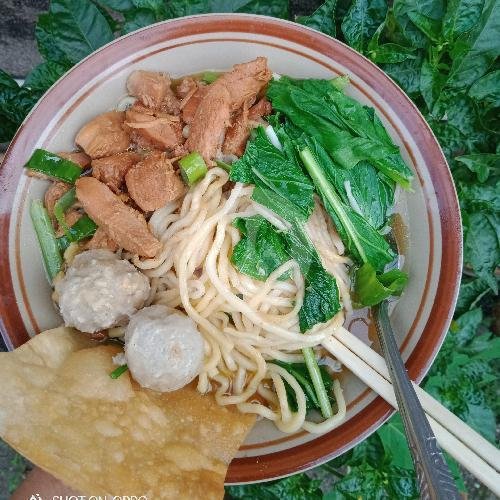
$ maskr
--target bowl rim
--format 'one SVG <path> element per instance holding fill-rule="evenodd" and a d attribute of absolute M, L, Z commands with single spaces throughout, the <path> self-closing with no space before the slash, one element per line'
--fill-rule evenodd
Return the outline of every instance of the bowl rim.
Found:
<path fill-rule="evenodd" d="M 343 43 L 322 33 L 295 23 L 271 17 L 248 14 L 205 14 L 162 21 L 116 39 L 88 56 L 72 68 L 47 91 L 23 122 L 9 145 L 0 169 L 0 185 L 2 192 L 0 199 L 0 253 L 5 256 L 0 262 L 0 332 L 8 348 L 12 349 L 29 339 L 16 300 L 10 269 L 9 238 L 12 205 L 23 164 L 37 139 L 57 109 L 58 95 L 68 93 L 97 76 L 106 68 L 131 54 L 161 42 L 192 35 L 235 32 L 270 36 L 303 46 L 341 63 L 363 80 L 385 101 L 398 112 L 399 117 L 416 142 L 427 146 L 421 152 L 427 165 L 434 165 L 429 174 L 435 191 L 442 237 L 442 256 L 438 284 L 439 290 L 426 325 L 406 364 L 410 378 L 419 383 L 428 371 L 443 342 L 452 317 L 458 295 L 462 266 L 462 230 L 459 206 L 455 188 L 447 163 L 435 136 L 418 109 L 404 92 L 385 73 L 369 60 Z M 375 400 L 341 427 L 294 448 L 256 457 L 235 458 L 230 465 L 226 478 L 228 484 L 256 482 L 282 477 L 312 468 L 343 453 L 367 437 L 392 415 L 395 411 L 378 395 Z"/>

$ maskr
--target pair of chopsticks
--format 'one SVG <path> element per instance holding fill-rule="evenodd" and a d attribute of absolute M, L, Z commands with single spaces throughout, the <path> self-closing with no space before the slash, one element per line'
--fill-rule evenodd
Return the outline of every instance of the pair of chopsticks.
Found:
<path fill-rule="evenodd" d="M 458 462 L 497 495 L 500 495 L 500 475 L 498 471 L 500 464 L 500 452 L 494 446 L 423 390 L 417 384 L 413 383 L 415 390 L 439 444 L 445 450 Z M 340 327 L 335 330 L 332 337 L 323 341 L 323 347 L 331 353 L 348 369 L 396 409 L 398 408 L 396 398 L 384 358 L 344 328 Z"/>

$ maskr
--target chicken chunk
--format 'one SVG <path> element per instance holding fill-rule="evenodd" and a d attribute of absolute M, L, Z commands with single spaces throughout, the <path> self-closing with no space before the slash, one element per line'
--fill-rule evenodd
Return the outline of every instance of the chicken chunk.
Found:
<path fill-rule="evenodd" d="M 82 169 L 90 166 L 91 159 L 88 155 L 83 152 L 78 151 L 76 152 L 60 152 L 56 154 L 61 157 L 69 160 L 79 165 Z"/>
<path fill-rule="evenodd" d="M 132 152 L 125 152 L 110 156 L 93 160 L 92 163 L 92 175 L 97 179 L 106 184 L 111 190 L 117 194 L 120 193 L 125 180 L 125 175 L 130 168 L 142 158 L 139 154 Z"/>
<path fill-rule="evenodd" d="M 212 85 L 225 85 L 229 90 L 231 101 L 231 110 L 235 111 L 242 107 L 245 102 L 250 101 L 254 101 L 259 92 L 265 87 L 272 77 L 272 73 L 267 64 L 267 59 L 264 57 L 259 57 L 254 60 L 246 63 L 234 65 L 232 70 L 220 76 Z"/>
<path fill-rule="evenodd" d="M 126 112 L 126 125 L 131 131 L 132 138 L 139 146 L 147 149 L 158 148 L 165 150 L 174 148 L 178 145 L 183 143 L 184 139 L 182 135 L 182 125 L 178 117 L 164 113 L 155 113 L 147 112 L 142 108 L 133 108 Z"/>
<path fill-rule="evenodd" d="M 152 235 L 142 214 L 125 204 L 104 184 L 93 177 L 81 177 L 76 182 L 76 196 L 89 216 L 99 226 L 103 228 L 106 232 L 119 246 L 132 253 L 147 257 L 154 257 L 161 247 L 161 243 Z"/>
<path fill-rule="evenodd" d="M 189 135 L 185 145 L 190 152 L 195 151 L 201 154 L 208 164 L 212 164 L 212 160 L 223 141 L 226 128 L 230 122 L 230 109 L 231 101 L 228 89 L 224 85 L 212 86 L 212 84 L 198 107 L 193 122 L 191 123 Z"/>
<path fill-rule="evenodd" d="M 157 152 L 153 152 L 142 161 L 138 163 L 129 170 L 126 175 L 126 183 L 129 194 L 141 209 L 145 211 L 151 211 L 157 209 L 178 198 L 185 192 L 185 186 L 179 175 L 175 172 L 171 163 L 168 159 L 165 153 Z"/>
<path fill-rule="evenodd" d="M 185 123 L 190 124 L 193 122 L 196 112 L 199 106 L 206 94 L 209 86 L 204 85 L 200 85 L 196 91 L 188 98 L 181 104 L 182 108 L 182 118 Z"/>
<path fill-rule="evenodd" d="M 98 249 L 106 249 L 110 250 L 114 252 L 118 250 L 118 246 L 115 241 L 111 239 L 104 229 L 102 227 L 98 227 L 92 238 L 88 242 L 85 246 L 85 250 Z"/>
<path fill-rule="evenodd" d="M 53 210 L 56 203 L 65 193 L 71 189 L 70 185 L 64 182 L 56 181 L 51 184 L 45 193 L 44 200 L 45 206 L 49 214 L 49 215 L 53 216 Z"/>
<path fill-rule="evenodd" d="M 127 81 L 127 89 L 130 95 L 137 97 L 146 107 L 154 109 L 163 109 L 168 112 L 174 114 L 178 114 L 180 109 L 178 100 L 170 87 L 171 82 L 169 76 L 165 73 L 137 70 L 130 75 Z"/>
<path fill-rule="evenodd" d="M 79 146 L 93 159 L 113 155 L 127 150 L 130 144 L 130 138 L 128 133 L 122 127 L 123 121 L 125 116 L 123 112 L 111 111 L 98 116 L 81 128 L 76 137 L 75 142 Z"/>
<path fill-rule="evenodd" d="M 249 109 L 247 103 L 244 104 L 243 109 L 238 111 L 234 117 L 232 125 L 227 129 L 222 150 L 223 154 L 231 155 L 242 156 L 252 128 L 257 125 L 262 116 L 270 114 L 272 110 L 271 104 L 266 99 L 262 99 Z"/>
<path fill-rule="evenodd" d="M 253 103 L 259 93 L 271 79 L 272 73 L 268 67 L 266 58 L 260 57 L 247 63 L 235 65 L 232 70 L 220 76 L 215 82 L 208 86 L 205 94 L 197 107 L 186 144 L 189 151 L 197 151 L 202 155 L 207 163 L 212 164 L 212 160 L 223 141 L 225 130 L 229 123 L 230 112 L 238 110 L 246 103 Z M 194 94 L 190 101 L 197 95 Z M 187 117 L 183 114 L 185 121 Z"/>
<path fill-rule="evenodd" d="M 193 77 L 187 77 L 182 79 L 182 80 L 176 88 L 175 93 L 178 98 L 182 100 L 191 95 L 198 89 L 198 83 Z"/>

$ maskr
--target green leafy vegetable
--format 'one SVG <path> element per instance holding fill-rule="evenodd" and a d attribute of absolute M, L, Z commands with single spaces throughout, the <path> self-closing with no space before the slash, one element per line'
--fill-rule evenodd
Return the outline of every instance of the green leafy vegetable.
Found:
<path fill-rule="evenodd" d="M 306 220 L 314 209 L 313 194 L 314 187 L 307 176 L 303 173 L 298 165 L 288 159 L 285 154 L 275 147 L 268 139 L 263 128 L 258 127 L 254 139 L 248 142 L 245 152 L 241 159 L 232 164 L 230 179 L 234 181 L 248 183 L 267 188 L 293 203 L 302 214 L 302 219 Z"/>
<path fill-rule="evenodd" d="M 78 165 L 73 162 L 48 151 L 41 149 L 36 149 L 24 167 L 43 174 L 52 178 L 58 179 L 68 183 L 73 184 L 81 174 L 82 170 Z"/>
<path fill-rule="evenodd" d="M 356 271 L 354 282 L 354 296 L 357 307 L 374 306 L 390 296 L 399 296 L 402 292 L 408 280 L 408 275 L 397 269 L 392 270 L 379 275 L 376 274 L 375 269 L 368 263 L 366 263 Z"/>
<path fill-rule="evenodd" d="M 465 165 L 468 169 L 476 174 L 478 180 L 482 183 L 486 182 L 491 174 L 495 173 L 498 175 L 500 171 L 500 154 L 482 153 L 484 154 L 475 154 L 459 156 L 455 158 L 456 161 Z"/>
<path fill-rule="evenodd" d="M 62 265 L 62 259 L 51 221 L 47 211 L 41 200 L 35 200 L 31 202 L 30 210 L 30 214 L 40 247 L 44 264 L 48 277 L 51 282 L 61 269 Z"/>
<path fill-rule="evenodd" d="M 281 265 L 291 259 L 286 250 L 286 243 L 284 238 L 280 232 L 262 216 L 257 215 L 252 217 L 242 218 L 238 218 L 233 221 L 233 225 L 239 229 L 242 235 L 241 239 L 234 248 L 231 257 L 232 264 L 242 273 L 259 280 L 266 280 L 269 275 Z M 287 279 L 288 275 L 281 277 Z"/>
<path fill-rule="evenodd" d="M 319 142 L 337 164 L 345 168 L 351 168 L 363 160 L 367 160 L 387 176 L 402 185 L 405 189 L 409 189 L 413 175 L 400 156 L 398 148 L 394 146 L 373 109 L 367 108 L 348 97 L 326 81 L 310 80 L 299 81 L 285 78 L 270 83 L 267 94 L 276 110 L 282 113 L 297 127 Z"/>
<path fill-rule="evenodd" d="M 313 410 L 311 409 L 321 410 L 320 403 L 316 395 L 313 384 L 310 377 L 307 365 L 304 363 L 288 363 L 276 360 L 273 360 L 273 363 L 278 365 L 287 370 L 290 374 L 294 376 L 304 391 L 306 398 L 306 406 L 307 410 Z M 332 404 L 336 401 L 333 395 L 333 379 L 324 366 L 320 364 L 319 369 L 320 375 L 327 394 Z M 293 389 L 285 382 L 285 386 L 287 390 L 287 397 L 290 408 L 294 411 L 297 411 L 297 403 Z"/>
<path fill-rule="evenodd" d="M 220 72 L 210 71 L 208 71 L 203 73 L 201 78 L 204 83 L 210 84 L 214 82 L 220 76 Z"/>
<path fill-rule="evenodd" d="M 314 149 L 314 154 L 308 146 L 300 151 L 300 156 L 316 187 L 323 201 L 324 206 L 333 219 L 338 230 L 350 253 L 361 263 L 370 263 L 375 270 L 380 271 L 394 259 L 395 255 L 384 238 L 357 213 L 351 208 L 343 203 L 330 182 L 324 167 L 328 165 L 328 160 L 321 148 L 313 139 L 309 142 Z"/>

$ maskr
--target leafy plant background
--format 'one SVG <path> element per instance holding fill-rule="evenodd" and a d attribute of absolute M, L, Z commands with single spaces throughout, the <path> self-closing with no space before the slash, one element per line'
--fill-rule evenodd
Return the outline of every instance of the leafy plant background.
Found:
<path fill-rule="evenodd" d="M 380 66 L 411 97 L 431 126 L 449 162 L 459 197 L 464 229 L 464 273 L 454 320 L 442 349 L 423 385 L 425 389 L 489 440 L 495 442 L 499 403 L 496 383 L 500 353 L 500 340 L 498 336 L 498 274 L 496 270 L 500 260 L 500 148 L 498 140 L 500 119 L 500 3 L 496 0 L 327 0 L 322 4 L 281 0 L 51 0 L 49 11 L 39 16 L 34 35 L 44 61 L 31 71 L 21 86 L 8 74 L 0 69 L 0 143 L 7 143 L 29 111 L 48 88 L 78 61 L 116 37 L 162 20 L 186 15 L 215 12 L 241 12 L 267 15 L 293 20 L 342 40 Z M 349 452 L 310 472 L 263 484 L 227 488 L 227 496 L 238 499 L 351 499 L 414 498 L 418 496 L 413 469 L 400 418 L 397 414 L 377 432 Z M 460 490 L 475 498 L 488 498 L 491 494 L 466 476 L 466 484 L 459 466 L 450 457 L 449 462 Z M 15 489 L 16 481 L 11 481 L 9 490 Z M 15 470 L 22 468 L 16 457 Z"/>

